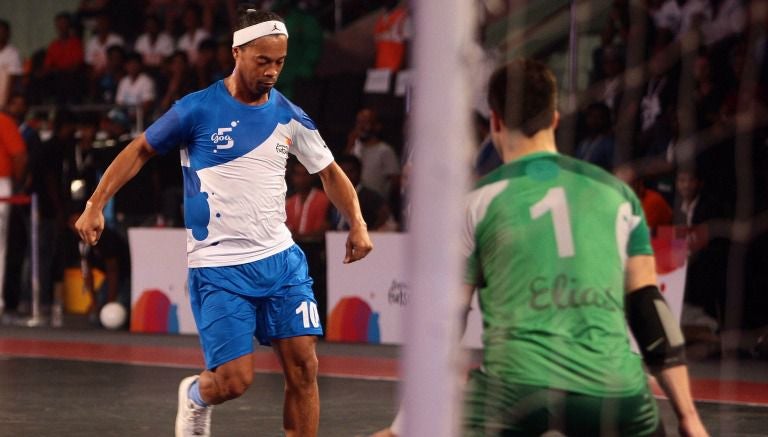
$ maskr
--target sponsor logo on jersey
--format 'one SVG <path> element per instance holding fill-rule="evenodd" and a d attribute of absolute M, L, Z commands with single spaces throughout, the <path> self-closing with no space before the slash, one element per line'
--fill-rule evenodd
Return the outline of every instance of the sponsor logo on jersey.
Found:
<path fill-rule="evenodd" d="M 216 147 L 214 154 L 219 150 L 229 149 L 234 147 L 234 140 L 229 133 L 239 124 L 239 121 L 233 121 L 230 123 L 230 127 L 224 127 L 218 128 L 216 132 L 211 135 L 211 140 Z"/>
<path fill-rule="evenodd" d="M 283 156 L 287 157 L 289 149 L 292 143 L 292 141 L 290 138 L 286 137 L 284 141 L 284 144 L 278 141 L 276 145 L 276 149 L 277 153 Z"/>

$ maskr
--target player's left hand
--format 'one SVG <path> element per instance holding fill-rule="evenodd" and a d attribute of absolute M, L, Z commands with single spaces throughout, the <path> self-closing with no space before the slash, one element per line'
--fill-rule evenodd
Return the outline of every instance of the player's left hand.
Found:
<path fill-rule="evenodd" d="M 357 261 L 365 257 L 373 249 L 373 245 L 368 234 L 366 226 L 361 226 L 350 229 L 346 244 L 346 254 L 343 263 L 346 264 Z"/>

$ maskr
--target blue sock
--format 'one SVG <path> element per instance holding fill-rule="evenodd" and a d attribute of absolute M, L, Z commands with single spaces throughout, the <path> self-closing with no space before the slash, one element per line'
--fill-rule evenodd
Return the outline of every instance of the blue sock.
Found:
<path fill-rule="evenodd" d="M 190 386 L 188 392 L 188 397 L 199 406 L 208 407 L 209 405 L 202 399 L 199 387 L 198 381 L 196 379 Z"/>

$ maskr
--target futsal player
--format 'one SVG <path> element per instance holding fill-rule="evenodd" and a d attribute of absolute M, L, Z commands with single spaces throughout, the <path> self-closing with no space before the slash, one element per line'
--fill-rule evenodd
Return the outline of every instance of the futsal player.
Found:
<path fill-rule="evenodd" d="M 285 224 L 285 167 L 290 152 L 312 173 L 319 173 L 328 197 L 351 223 L 344 262 L 352 262 L 365 257 L 372 247 L 353 186 L 339 167 L 309 117 L 274 88 L 287 56 L 288 33 L 282 19 L 277 14 L 241 7 L 238 11 L 238 29 L 233 36 L 234 70 L 230 76 L 201 91 L 185 96 L 117 156 L 99 183 L 76 225 L 83 240 L 96 245 L 104 226 L 103 206 L 155 153 L 166 153 L 181 144 L 181 162 L 184 178 L 190 299 L 207 367 L 201 374 L 183 379 L 179 387 L 176 436 L 209 436 L 211 406 L 242 396 L 253 380 L 253 338 L 272 346 L 281 363 L 285 379 L 284 430 L 288 436 L 316 436 L 319 416 L 317 377 L 316 336 L 323 333 L 304 254 L 294 243 Z"/>
<path fill-rule="evenodd" d="M 517 60 L 495 71 L 490 80 L 491 135 L 505 164 L 482 179 L 468 197 L 463 244 L 468 261 L 465 292 L 466 304 L 477 288 L 484 325 L 482 368 L 471 372 L 465 397 L 464 436 L 539 435 L 553 429 L 570 436 L 632 436 L 663 435 L 657 405 L 650 391 L 640 357 L 631 351 L 626 322 L 636 337 L 647 368 L 656 377 L 678 417 L 680 433 L 685 436 L 707 436 L 691 398 L 682 333 L 656 285 L 655 262 L 641 205 L 630 188 L 599 168 L 557 153 L 554 133 L 558 120 L 555 77 L 545 65 L 531 60 Z"/>

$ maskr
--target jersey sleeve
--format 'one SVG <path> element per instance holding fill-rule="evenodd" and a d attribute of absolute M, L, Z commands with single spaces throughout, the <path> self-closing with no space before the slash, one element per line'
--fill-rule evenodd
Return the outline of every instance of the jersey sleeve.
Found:
<path fill-rule="evenodd" d="M 306 114 L 302 113 L 302 120 L 294 124 L 294 130 L 290 152 L 295 155 L 302 165 L 307 169 L 310 174 L 316 173 L 323 169 L 333 162 L 333 155 L 311 120 Z"/>
<path fill-rule="evenodd" d="M 181 144 L 187 142 L 188 136 L 188 131 L 185 120 L 184 113 L 177 103 L 157 120 L 146 130 L 145 135 L 148 143 L 160 154 L 164 154 Z"/>
<path fill-rule="evenodd" d="M 626 188 L 627 193 L 631 207 L 632 213 L 632 223 L 633 227 L 630 232 L 627 247 L 627 256 L 644 255 L 653 255 L 653 251 L 650 240 L 650 233 L 641 203 L 635 194 L 628 188 Z"/>

